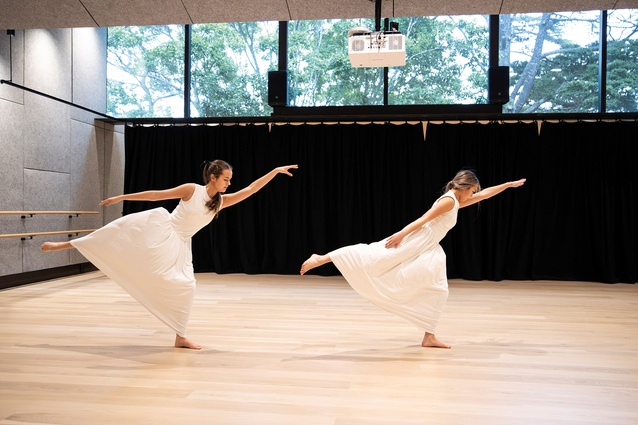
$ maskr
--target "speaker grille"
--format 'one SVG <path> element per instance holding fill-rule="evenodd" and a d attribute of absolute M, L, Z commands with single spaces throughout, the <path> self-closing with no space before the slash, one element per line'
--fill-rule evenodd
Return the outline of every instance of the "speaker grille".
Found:
<path fill-rule="evenodd" d="M 358 52 L 364 51 L 365 47 L 365 42 L 363 39 L 359 38 L 352 38 L 351 41 L 351 51 Z"/>
<path fill-rule="evenodd" d="M 388 38 L 388 50 L 403 50 L 403 36 L 391 35 Z"/>

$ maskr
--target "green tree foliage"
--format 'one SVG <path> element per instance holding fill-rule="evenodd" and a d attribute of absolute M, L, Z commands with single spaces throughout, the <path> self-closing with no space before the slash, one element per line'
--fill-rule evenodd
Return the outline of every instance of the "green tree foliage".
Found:
<path fill-rule="evenodd" d="M 379 68 L 369 69 L 352 67 L 347 54 L 348 44 L 347 34 L 349 29 L 355 26 L 369 26 L 372 20 L 331 20 L 329 21 L 294 21 L 289 23 L 288 61 L 289 79 L 289 100 L 291 106 L 322 106 L 367 105 L 382 104 L 383 98 L 382 72 Z"/>
<path fill-rule="evenodd" d="M 501 18 L 501 64 L 510 65 L 512 87 L 509 103 L 505 105 L 505 111 L 518 113 L 559 112 L 583 113 L 599 111 L 599 12 L 584 14 L 548 13 L 540 15 L 507 15 Z M 638 73 L 636 73 L 638 48 L 638 22 L 637 15 L 628 14 L 623 23 L 626 29 L 617 40 L 612 38 L 608 42 L 606 93 L 607 111 L 628 112 L 638 110 Z M 615 33 L 615 22 L 609 22 L 609 34 Z"/>
<path fill-rule="evenodd" d="M 633 43 L 627 40 L 620 40 L 608 42 L 607 87 L 607 95 L 606 100 L 607 106 L 607 110 L 611 112 L 638 112 L 638 72 L 636 64 L 638 64 L 638 42 L 634 41 Z"/>
<path fill-rule="evenodd" d="M 117 116 L 142 117 L 171 116 L 171 109 L 165 101 L 172 98 L 183 98 L 184 26 L 150 26 L 148 27 L 111 27 L 108 32 L 108 64 L 119 71 L 115 76 L 110 75 L 107 83 L 108 97 L 107 112 Z"/>
<path fill-rule="evenodd" d="M 267 113 L 267 71 L 274 68 L 276 63 L 278 34 L 271 23 L 270 27 L 257 23 L 232 23 L 228 24 L 207 24 L 193 26 L 192 38 L 191 75 L 192 75 L 191 98 L 195 116 L 259 116 Z"/>
<path fill-rule="evenodd" d="M 524 113 L 549 112 L 598 112 L 599 38 L 599 12 L 500 15 L 500 65 L 510 66 L 510 101 L 504 107 L 505 112 Z M 442 17 L 394 18 L 406 39 L 406 66 L 388 68 L 389 104 L 437 104 L 486 103 L 489 35 L 487 16 L 461 17 Z M 191 116 L 260 116 L 269 114 L 271 109 L 267 104 L 267 71 L 277 69 L 278 24 L 272 22 L 192 25 L 191 52 Z M 158 27 L 110 27 L 108 34 L 108 58 L 109 70 L 107 111 L 114 116 L 138 117 L 181 116 L 183 109 L 184 79 L 184 26 L 162 26 Z M 374 19 L 351 20 L 290 21 L 288 33 L 288 91 L 290 106 L 383 105 L 383 68 L 352 68 L 347 53 L 348 31 L 355 26 L 374 30 Z M 607 111 L 636 112 L 638 107 L 638 10 L 611 12 L 608 26 Z"/>
<path fill-rule="evenodd" d="M 395 19 L 406 38 L 406 66 L 390 68 L 388 82 L 389 104 L 444 104 L 485 102 L 485 89 L 488 60 L 488 33 L 485 16 L 472 19 L 443 17 L 417 17 Z M 352 68 L 348 56 L 348 30 L 357 26 L 374 30 L 374 20 L 354 20 L 308 21 L 292 22 L 289 28 L 289 45 L 290 101 L 293 106 L 308 106 L 379 105 L 383 104 L 383 70 L 379 68 Z"/>
<path fill-rule="evenodd" d="M 401 31 L 406 37 L 406 66 L 392 69 L 389 82 L 390 104 L 443 104 L 486 103 L 486 86 L 488 65 L 488 45 L 489 35 L 486 16 L 464 17 L 444 17 L 422 17 L 397 19 Z"/>
<path fill-rule="evenodd" d="M 199 24 L 193 27 L 191 38 L 191 116 L 257 116 L 266 114 L 267 88 L 266 71 L 272 67 L 276 57 L 278 37 L 274 25 L 265 25 L 257 23 Z M 120 72 L 115 76 L 109 75 L 107 111 L 117 116 L 138 117 L 183 116 L 184 74 L 184 26 L 159 26 L 154 27 L 123 27 L 109 28 L 108 39 L 108 64 Z"/>
<path fill-rule="evenodd" d="M 606 97 L 607 111 L 612 112 L 638 112 L 638 10 L 609 12 L 610 27 L 607 36 L 608 40 L 607 49 L 608 56 L 607 63 L 607 93 Z"/>

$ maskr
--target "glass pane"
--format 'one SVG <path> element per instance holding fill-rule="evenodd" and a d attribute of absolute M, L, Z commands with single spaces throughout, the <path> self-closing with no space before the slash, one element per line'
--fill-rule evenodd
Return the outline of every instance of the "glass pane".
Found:
<path fill-rule="evenodd" d="M 607 51 L 606 106 L 606 112 L 638 112 L 638 9 L 629 9 L 625 10 L 615 10 L 608 13 Z"/>
<path fill-rule="evenodd" d="M 245 23 L 200 24 L 192 26 L 191 51 L 191 117 L 239 116 L 262 116 L 272 114 L 272 109 L 267 103 L 268 70 L 277 70 L 278 60 L 278 22 L 251 22 Z"/>
<path fill-rule="evenodd" d="M 352 68 L 348 55 L 348 30 L 357 27 L 374 29 L 374 19 L 356 19 L 353 20 L 290 21 L 288 29 L 288 89 L 290 106 L 332 106 L 383 105 L 383 68 Z"/>
<path fill-rule="evenodd" d="M 184 27 L 176 25 L 168 26 L 122 27 L 108 27 L 107 82 L 107 112 L 116 117 L 183 117 L 184 57 Z"/>
<path fill-rule="evenodd" d="M 404 104 L 466 104 L 487 103 L 487 72 L 489 65 L 489 16 L 466 16 L 415 17 L 391 19 L 399 24 L 399 30 L 406 38 L 406 66 L 389 68 L 389 104 L 399 105 Z"/>
<path fill-rule="evenodd" d="M 598 112 L 599 24 L 599 11 L 588 12 L 500 15 L 500 65 L 510 66 L 510 102 L 504 105 L 503 111 L 511 113 L 524 113 L 563 112 L 567 113 L 588 112 Z"/>

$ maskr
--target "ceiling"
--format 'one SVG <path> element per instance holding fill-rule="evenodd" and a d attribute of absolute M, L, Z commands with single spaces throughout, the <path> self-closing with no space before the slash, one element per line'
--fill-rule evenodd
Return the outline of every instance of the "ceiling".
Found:
<path fill-rule="evenodd" d="M 359 18 L 375 18 L 375 1 L 371 0 L 75 0 L 0 0 L 0 29 L 61 28 L 128 26 L 230 22 L 275 21 Z M 638 9 L 638 0 L 438 0 L 382 0 L 382 17 L 495 14 L 626 9 Z"/>

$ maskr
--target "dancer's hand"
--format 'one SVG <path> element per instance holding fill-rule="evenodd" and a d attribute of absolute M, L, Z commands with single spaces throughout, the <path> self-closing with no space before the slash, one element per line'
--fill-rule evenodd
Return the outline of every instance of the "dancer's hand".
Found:
<path fill-rule="evenodd" d="M 523 185 L 526 181 L 526 178 L 522 178 L 522 179 L 516 181 L 510 182 L 511 187 L 519 187 Z"/>
<path fill-rule="evenodd" d="M 401 232 L 398 232 L 394 234 L 387 238 L 385 246 L 387 248 L 395 248 L 399 246 L 404 236 Z"/>
<path fill-rule="evenodd" d="M 121 200 L 119 196 L 115 196 L 103 200 L 98 204 L 101 206 L 109 206 L 117 203 Z"/>
<path fill-rule="evenodd" d="M 298 165 L 289 165 L 287 166 L 283 166 L 275 168 L 275 171 L 277 171 L 277 173 L 282 173 L 290 176 L 294 175 L 289 171 L 292 167 L 292 169 L 297 169 L 298 167 Z"/>

